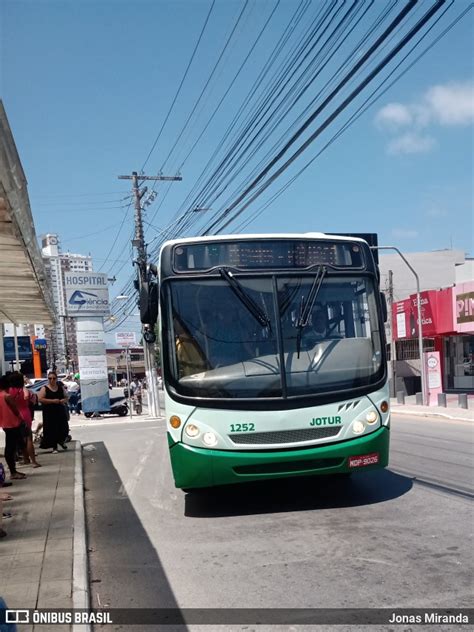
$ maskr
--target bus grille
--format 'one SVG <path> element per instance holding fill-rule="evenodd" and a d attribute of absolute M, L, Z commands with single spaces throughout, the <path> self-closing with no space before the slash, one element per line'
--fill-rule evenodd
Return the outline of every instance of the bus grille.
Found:
<path fill-rule="evenodd" d="M 337 426 L 320 428 L 310 428 L 290 430 L 262 432 L 242 433 L 228 435 L 234 444 L 250 444 L 255 445 L 296 443 L 336 436 L 342 428 L 342 424 Z"/>
<path fill-rule="evenodd" d="M 243 475 L 258 475 L 281 474 L 288 474 L 300 472 L 309 472 L 321 469 L 341 466 L 345 462 L 343 458 L 328 458 L 324 459 L 317 459 L 301 461 L 291 461 L 275 463 L 265 463 L 252 465 L 238 466 L 233 468 L 236 474 Z"/>

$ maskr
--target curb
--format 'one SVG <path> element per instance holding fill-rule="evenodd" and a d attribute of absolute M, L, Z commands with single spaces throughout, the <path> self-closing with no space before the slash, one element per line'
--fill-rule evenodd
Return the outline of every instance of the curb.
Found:
<path fill-rule="evenodd" d="M 402 408 L 397 408 L 392 406 L 390 411 L 394 414 L 410 415 L 426 417 L 438 417 L 444 419 L 470 422 L 474 422 L 474 418 L 464 417 L 460 417 L 438 412 L 434 412 L 406 410 Z"/>
<path fill-rule="evenodd" d="M 82 446 L 80 441 L 76 440 L 75 445 L 75 467 L 74 490 L 74 521 L 73 554 L 72 597 L 73 609 L 90 610 L 90 598 L 88 580 L 88 560 L 84 495 L 84 488 L 82 458 Z M 72 632 L 90 632 L 92 627 L 88 624 L 72 624 Z"/>

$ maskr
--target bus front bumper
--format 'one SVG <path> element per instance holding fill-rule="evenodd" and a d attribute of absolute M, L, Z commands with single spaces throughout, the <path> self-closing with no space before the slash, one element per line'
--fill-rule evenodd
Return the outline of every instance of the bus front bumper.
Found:
<path fill-rule="evenodd" d="M 368 435 L 329 445 L 320 445 L 310 448 L 279 451 L 227 451 L 197 448 L 180 443 L 174 443 L 168 435 L 171 461 L 176 488 L 198 488 L 258 480 L 299 476 L 336 474 L 381 468 L 388 466 L 389 440 L 389 428 L 382 427 Z M 358 460 L 349 458 L 366 455 L 372 458 Z M 373 455 L 378 455 L 376 460 Z"/>

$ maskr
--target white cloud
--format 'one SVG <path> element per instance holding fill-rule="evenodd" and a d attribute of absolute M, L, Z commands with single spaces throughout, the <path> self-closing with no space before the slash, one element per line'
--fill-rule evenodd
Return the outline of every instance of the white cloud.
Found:
<path fill-rule="evenodd" d="M 399 103 L 390 103 L 383 107 L 376 115 L 376 121 L 379 127 L 399 128 L 399 127 L 408 125 L 413 122 L 412 115 L 408 107 Z"/>
<path fill-rule="evenodd" d="M 387 145 L 387 152 L 392 155 L 422 153 L 426 153 L 432 150 L 436 143 L 433 138 L 427 135 L 421 135 L 415 132 L 408 132 L 394 139 Z"/>
<path fill-rule="evenodd" d="M 418 102 L 409 104 L 395 103 L 389 103 L 378 111 L 375 117 L 375 122 L 378 128 L 393 133 L 404 131 L 403 135 L 391 140 L 387 147 L 388 153 L 393 155 L 400 154 L 426 153 L 432 150 L 435 145 L 435 141 L 432 135 L 426 133 L 427 128 L 432 129 L 435 125 L 444 126 L 455 126 L 468 125 L 474 122 L 474 81 L 466 81 L 434 86 L 428 89 Z"/>
<path fill-rule="evenodd" d="M 474 82 L 466 82 L 462 83 L 453 83 L 445 85 L 434 86 L 427 91 L 425 98 L 433 116 L 438 123 L 442 125 L 467 125 L 474 121 Z"/>
<path fill-rule="evenodd" d="M 419 236 L 419 232 L 413 229 L 395 228 L 391 231 L 393 237 L 404 238 L 415 238 Z"/>
<path fill-rule="evenodd" d="M 426 217 L 437 218 L 444 217 L 448 216 L 448 212 L 444 209 L 434 206 L 428 209 L 425 213 Z"/>

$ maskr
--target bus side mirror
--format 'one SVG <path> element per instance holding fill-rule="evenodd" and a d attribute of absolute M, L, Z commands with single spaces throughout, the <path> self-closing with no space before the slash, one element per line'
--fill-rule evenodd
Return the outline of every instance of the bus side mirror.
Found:
<path fill-rule="evenodd" d="M 386 297 L 384 293 L 382 291 L 381 293 L 381 302 L 382 310 L 383 322 L 386 323 L 388 319 L 388 314 Z"/>
<path fill-rule="evenodd" d="M 158 285 L 154 282 L 149 283 L 147 282 L 143 282 L 140 290 L 139 301 L 140 315 L 141 323 L 144 324 L 154 325 L 156 323 L 158 314 Z"/>

